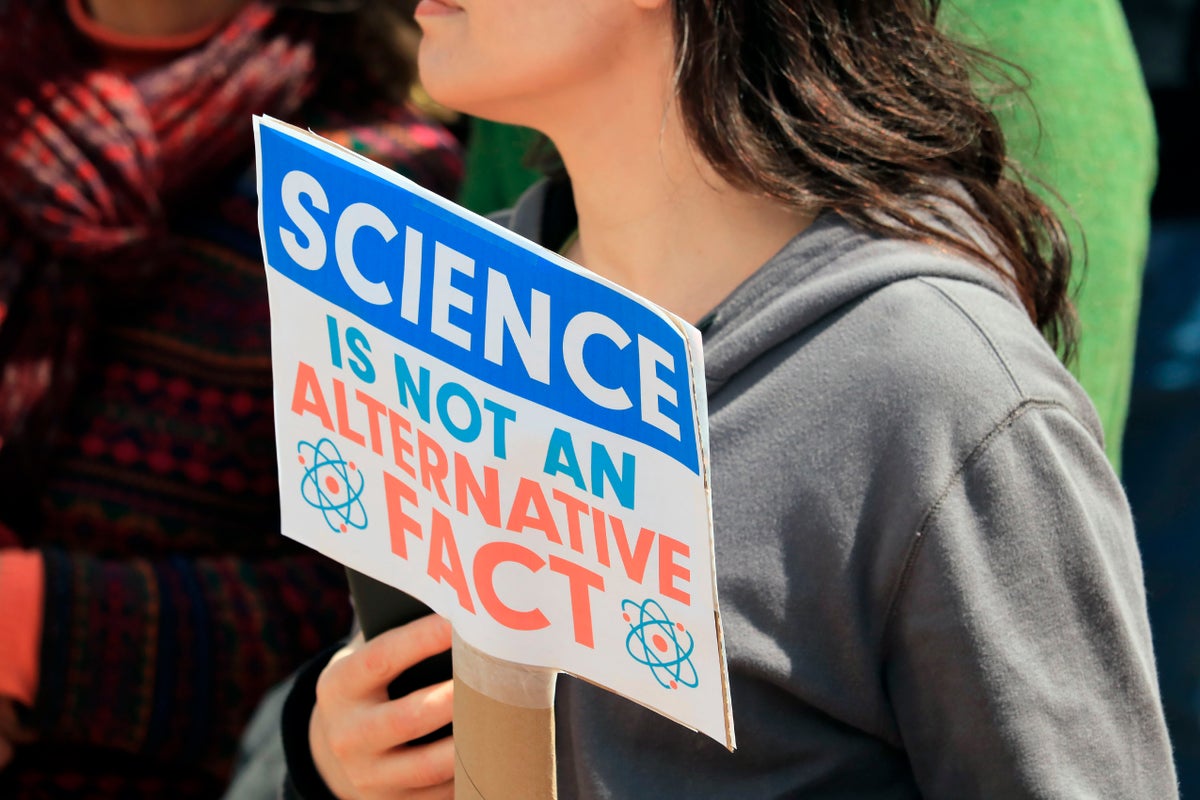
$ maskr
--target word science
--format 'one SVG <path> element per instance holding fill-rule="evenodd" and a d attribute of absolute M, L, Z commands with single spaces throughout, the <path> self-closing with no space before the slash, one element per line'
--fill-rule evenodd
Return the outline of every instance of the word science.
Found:
<path fill-rule="evenodd" d="M 269 118 L 255 118 L 261 235 L 270 295 L 277 445 L 284 533 L 334 559 L 411 594 L 451 621 L 461 638 L 497 658 L 565 671 L 619 693 L 733 748 L 734 744 L 715 580 L 701 343 L 695 328 L 651 303 L 333 143 Z"/>

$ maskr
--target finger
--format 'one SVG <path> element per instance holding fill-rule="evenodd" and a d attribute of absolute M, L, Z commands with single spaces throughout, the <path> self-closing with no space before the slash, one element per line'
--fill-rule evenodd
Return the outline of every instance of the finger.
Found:
<path fill-rule="evenodd" d="M 338 754 L 330 740 L 319 706 L 316 706 L 311 714 L 309 728 L 309 743 L 314 765 L 326 785 L 335 797 L 350 797 L 354 795 L 353 787 L 342 763 L 343 754 Z"/>
<path fill-rule="evenodd" d="M 454 749 L 453 736 L 429 744 L 400 748 L 375 761 L 371 770 L 360 778 L 356 787 L 363 796 L 391 796 L 400 791 L 405 791 L 405 798 L 453 797 L 454 760 Z"/>
<path fill-rule="evenodd" d="M 386 750 L 404 744 L 434 731 L 451 722 L 453 714 L 453 681 L 445 681 L 438 684 L 416 690 L 408 695 L 372 708 L 356 721 L 357 731 L 371 749 Z"/>
<path fill-rule="evenodd" d="M 322 675 L 334 665 L 359 651 L 365 644 L 365 640 L 361 631 L 356 634 L 341 648 L 334 653 L 329 662 L 322 671 Z"/>
<path fill-rule="evenodd" d="M 429 615 L 384 633 L 365 643 L 348 657 L 330 663 L 327 671 L 332 672 L 331 681 L 342 696 L 348 698 L 365 698 L 386 690 L 386 686 L 399 674 L 413 665 L 433 655 L 448 650 L 451 642 L 451 627 L 448 621 L 438 615 Z"/>
<path fill-rule="evenodd" d="M 360 630 L 340 649 L 334 655 L 333 659 L 336 660 L 344 656 L 353 654 L 362 648 L 365 644 L 364 634 Z"/>

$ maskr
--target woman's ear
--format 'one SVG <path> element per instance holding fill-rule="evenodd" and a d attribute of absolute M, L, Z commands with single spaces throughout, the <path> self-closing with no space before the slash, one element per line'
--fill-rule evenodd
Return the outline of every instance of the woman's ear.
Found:
<path fill-rule="evenodd" d="M 661 9 L 669 5 L 672 0 L 632 0 L 635 6 L 643 10 L 652 11 Z"/>

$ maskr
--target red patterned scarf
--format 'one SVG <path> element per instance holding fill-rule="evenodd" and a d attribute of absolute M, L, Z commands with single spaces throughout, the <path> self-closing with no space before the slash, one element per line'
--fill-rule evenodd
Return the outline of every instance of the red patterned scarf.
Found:
<path fill-rule="evenodd" d="M 130 79 L 105 69 L 68 21 L 60 0 L 0 0 L 0 492 L 30 485 L 53 442 L 55 427 L 70 397 L 99 304 L 126 294 L 164 265 L 165 208 L 185 190 L 245 156 L 252 146 L 251 115 L 264 113 L 287 118 L 313 90 L 314 56 L 310 37 L 280 24 L 271 5 L 251 3 L 204 45 L 166 65 Z M 0 524 L 0 547 L 6 535 Z"/>

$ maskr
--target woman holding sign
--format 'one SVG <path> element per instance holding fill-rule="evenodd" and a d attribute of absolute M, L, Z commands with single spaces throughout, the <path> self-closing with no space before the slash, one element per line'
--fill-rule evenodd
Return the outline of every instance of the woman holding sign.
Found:
<path fill-rule="evenodd" d="M 577 0 L 422 0 L 422 79 L 435 99 L 467 113 L 539 129 L 555 144 L 566 172 L 533 187 L 504 219 L 512 228 L 695 323 L 704 333 L 717 572 L 739 746 L 733 753 L 621 698 L 569 678 L 559 682 L 556 714 L 559 790 L 565 797 L 1173 797 L 1177 792 L 1158 691 L 1132 522 L 1089 401 L 1055 354 L 1071 352 L 1070 258 L 1060 223 L 1010 170 L 1000 129 L 968 79 L 979 57 L 950 42 L 934 25 L 938 5 L 917 0 Z M 387 703 L 383 688 L 392 676 L 450 641 L 444 623 L 428 618 L 352 648 L 325 669 L 309 732 L 316 767 L 339 797 L 450 796 L 453 765 L 449 743 L 404 745 L 447 722 L 450 712 L 445 684 Z"/>

